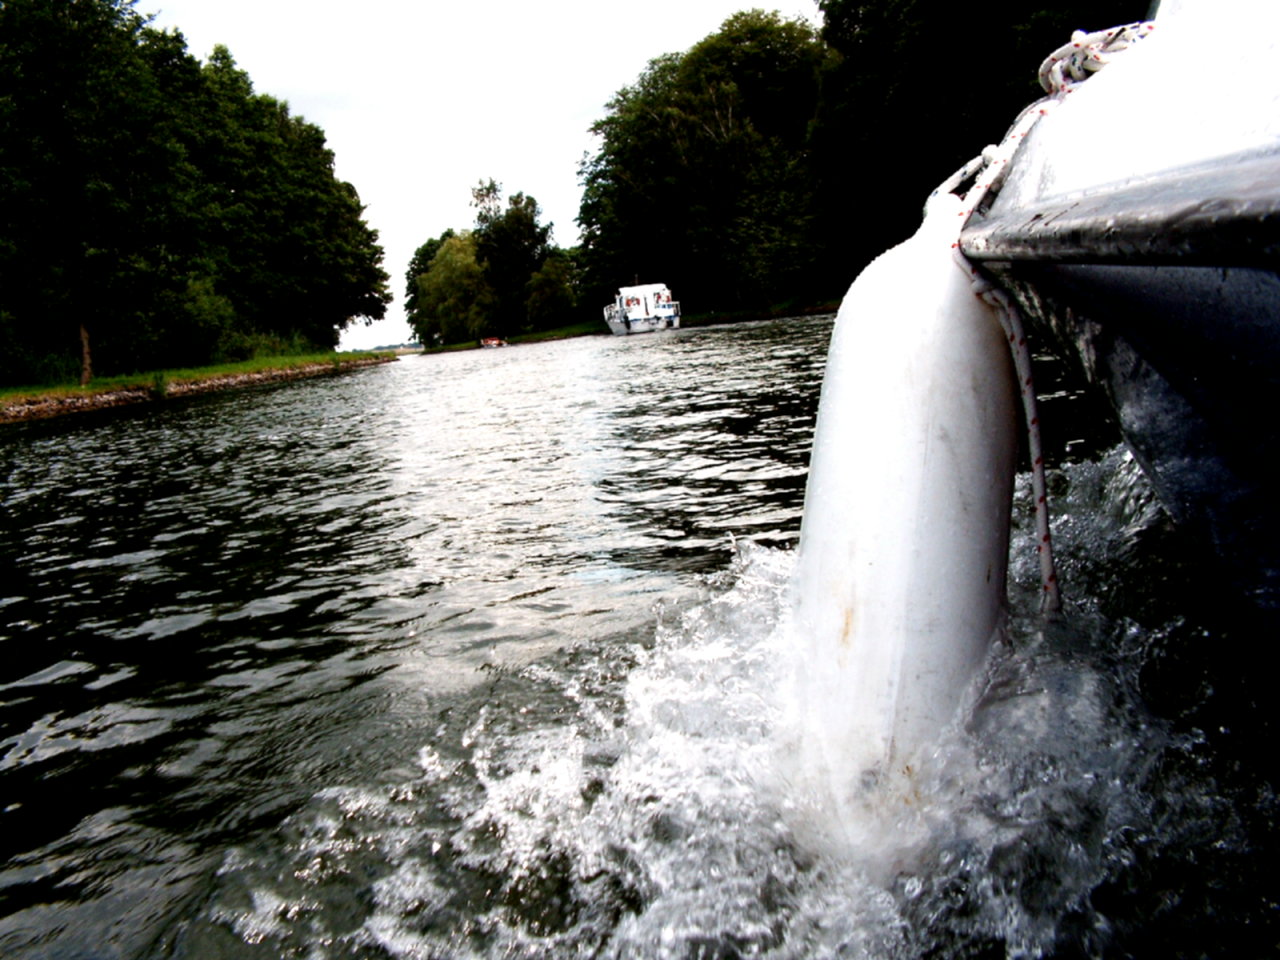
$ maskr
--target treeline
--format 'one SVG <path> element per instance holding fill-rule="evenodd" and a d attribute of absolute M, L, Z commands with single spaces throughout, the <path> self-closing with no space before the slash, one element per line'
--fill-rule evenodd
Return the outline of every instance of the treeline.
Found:
<path fill-rule="evenodd" d="M 821 0 L 822 29 L 757 10 L 735 14 L 715 33 L 685 52 L 654 58 L 635 84 L 618 92 L 593 128 L 601 147 L 582 164 L 580 298 L 595 314 L 622 283 L 667 282 L 690 313 L 756 310 L 791 302 L 812 303 L 839 297 L 866 262 L 915 230 L 928 192 L 987 144 L 998 141 L 1021 109 L 1042 94 L 1035 79 L 1039 63 L 1077 29 L 1099 29 L 1146 17 L 1148 0 L 1076 0 L 1039 11 L 1023 0 L 993 0 L 979 10 L 948 0 Z"/>
<path fill-rule="evenodd" d="M 0 383 L 53 382 L 89 372 L 115 373 L 246 358 L 261 349 L 286 345 L 331 348 L 346 324 L 383 317 L 390 297 L 376 233 L 365 224 L 356 188 L 336 178 L 323 130 L 290 113 L 287 104 L 256 91 L 224 47 L 202 63 L 188 53 L 182 34 L 153 29 L 128 0 L 0 0 Z"/>
<path fill-rule="evenodd" d="M 564 250 L 552 244 L 552 226 L 540 224 L 541 212 L 534 197 L 515 192 L 503 207 L 501 186 L 491 179 L 472 189 L 472 204 L 477 210 L 474 227 L 457 234 L 452 228 L 417 248 L 406 273 L 406 315 L 418 341 L 429 346 L 541 331 L 565 324 L 573 315 L 577 302 L 576 250 Z"/>

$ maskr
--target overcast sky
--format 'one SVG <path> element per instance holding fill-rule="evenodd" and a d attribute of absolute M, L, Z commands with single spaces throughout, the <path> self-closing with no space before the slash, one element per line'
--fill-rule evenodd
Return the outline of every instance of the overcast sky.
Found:
<path fill-rule="evenodd" d="M 309 0 L 139 0 L 138 12 L 156 13 L 156 26 L 180 29 L 191 53 L 204 61 L 217 43 L 226 45 L 258 91 L 288 101 L 292 112 L 322 127 L 336 156 L 337 176 L 357 186 L 370 225 L 379 231 L 395 301 L 383 322 L 352 328 L 343 338 L 343 347 L 365 347 L 409 340 L 402 307 L 405 269 L 416 247 L 448 228 L 467 228 L 473 221 L 469 190 L 481 179 L 495 178 L 508 194 L 519 191 L 535 196 L 560 246 L 577 243 L 578 162 L 594 145 L 587 131 L 616 90 L 635 81 L 651 57 L 682 51 L 716 30 L 731 13 L 754 6 L 749 0 L 655 0 L 624 4 L 602 0 L 420 0 Z M 759 6 L 820 23 L 816 0 L 788 0 Z"/>

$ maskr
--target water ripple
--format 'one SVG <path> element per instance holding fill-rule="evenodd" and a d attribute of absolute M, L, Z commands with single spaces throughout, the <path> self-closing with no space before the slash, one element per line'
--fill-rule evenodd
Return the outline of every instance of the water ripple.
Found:
<path fill-rule="evenodd" d="M 633 339 L 602 338 L 417 358 L 344 376 L 0 429 L 0 553 L 7 575 L 0 579 L 0 765 L 5 777 L 0 807 L 0 951 L 15 957 L 48 942 L 69 954 L 110 942 L 124 956 L 158 929 L 220 858 L 192 854 L 242 842 L 263 824 L 275 824 L 323 785 L 375 777 L 396 756 L 412 756 L 442 716 L 479 709 L 494 676 L 582 642 L 652 633 L 654 601 L 687 602 L 699 589 L 696 575 L 725 565 L 733 537 L 784 545 L 796 536 L 807 453 L 829 318 Z"/>

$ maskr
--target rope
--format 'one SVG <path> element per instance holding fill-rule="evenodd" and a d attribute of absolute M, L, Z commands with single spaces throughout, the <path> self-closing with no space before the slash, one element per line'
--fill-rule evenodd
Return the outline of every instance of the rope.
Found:
<path fill-rule="evenodd" d="M 966 220 L 983 202 L 990 191 L 997 191 L 1009 164 L 1022 142 L 1041 118 L 1047 115 L 1085 80 L 1113 60 L 1115 56 L 1150 34 L 1156 25 L 1149 22 L 1138 22 L 1090 33 L 1075 31 L 1070 42 L 1057 49 L 1042 63 L 1038 74 L 1041 85 L 1049 95 L 1024 109 L 999 144 L 988 146 L 981 155 L 963 166 L 934 192 L 955 192 L 964 182 L 977 176 L 972 187 L 964 194 L 965 204 L 961 214 Z"/>
<path fill-rule="evenodd" d="M 1040 66 L 1039 81 L 1049 96 L 1028 106 L 1018 117 L 1000 144 L 987 147 L 981 155 L 971 160 L 935 190 L 934 194 L 958 192 L 965 183 L 973 182 L 962 195 L 961 222 L 962 226 L 993 192 L 997 192 L 1013 157 L 1032 128 L 1083 82 L 1125 50 L 1154 31 L 1155 23 L 1138 22 L 1090 33 L 1076 31 L 1069 42 L 1052 53 Z M 1028 435 L 1039 561 L 1042 585 L 1041 612 L 1051 614 L 1061 611 L 1061 597 L 1053 557 L 1039 417 L 1031 369 L 1031 359 L 1021 315 L 1011 298 L 979 267 L 964 257 L 957 240 L 952 246 L 957 261 L 970 275 L 973 292 L 996 310 L 1012 354 L 1022 400 Z"/>
<path fill-rule="evenodd" d="M 1046 481 L 1037 402 L 1035 394 L 1031 366 L 1031 358 L 1020 313 L 1007 294 L 964 258 L 957 249 L 957 256 L 971 272 L 971 288 L 986 302 L 995 308 L 1012 353 L 1027 426 L 1037 544 L 1042 590 L 1040 609 L 1042 613 L 1059 613 L 1062 605 L 1052 548 L 1049 520 Z"/>
<path fill-rule="evenodd" d="M 1156 26 L 1153 22 L 1145 21 L 1114 27 L 1108 30 L 1092 32 L 1074 31 L 1071 41 L 1052 53 L 1041 65 L 1038 76 L 1042 88 L 1051 95 L 1065 93 L 1111 62 L 1115 56 L 1150 34 Z"/>

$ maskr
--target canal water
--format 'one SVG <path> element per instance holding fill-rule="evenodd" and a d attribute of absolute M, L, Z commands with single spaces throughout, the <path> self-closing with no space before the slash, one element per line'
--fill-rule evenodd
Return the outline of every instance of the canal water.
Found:
<path fill-rule="evenodd" d="M 1068 614 L 1053 624 L 1039 620 L 1026 478 L 1020 478 L 1011 568 L 1009 634 L 907 798 L 868 806 L 860 823 L 833 822 L 795 767 L 796 648 L 774 629 L 786 600 L 830 317 L 408 358 L 344 376 L 0 429 L 0 956 L 16 958 L 846 958 L 1268 955 L 1276 948 L 1275 807 L 1266 708 L 1242 656 L 1259 643 L 1178 543 L 1133 464 L 1118 447 L 1061 465 L 1050 477 Z"/>

